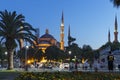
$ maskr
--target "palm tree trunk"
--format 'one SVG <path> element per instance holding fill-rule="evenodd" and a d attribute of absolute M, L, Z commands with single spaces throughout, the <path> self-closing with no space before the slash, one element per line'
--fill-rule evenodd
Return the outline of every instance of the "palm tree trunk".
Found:
<path fill-rule="evenodd" d="M 8 53 L 8 65 L 7 69 L 10 70 L 12 70 L 14 68 L 13 63 L 13 50 L 9 50 Z"/>
<path fill-rule="evenodd" d="M 10 37 L 8 37 L 6 42 L 5 42 L 8 54 L 7 56 L 8 58 L 8 64 L 7 68 L 8 70 L 12 70 L 14 68 L 13 63 L 13 57 L 14 53 L 13 55 L 15 46 L 15 41 Z"/>

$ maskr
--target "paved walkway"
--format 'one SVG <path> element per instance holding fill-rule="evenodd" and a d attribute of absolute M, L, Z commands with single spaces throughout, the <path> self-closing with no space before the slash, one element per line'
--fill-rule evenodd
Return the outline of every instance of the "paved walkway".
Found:
<path fill-rule="evenodd" d="M 44 72 L 48 71 L 48 72 L 61 71 L 65 71 L 69 72 L 70 71 L 69 68 L 67 69 L 54 68 L 50 69 L 44 68 L 28 68 L 28 72 Z M 87 72 L 95 72 L 95 70 L 93 69 L 87 69 L 85 70 L 81 68 L 78 68 L 78 71 Z M 19 72 L 24 72 L 26 70 L 23 68 L 14 68 L 14 71 Z M 98 69 L 98 72 L 108 72 L 110 71 L 106 68 L 101 68 L 103 69 Z M 120 72 L 120 70 L 118 69 L 114 69 L 113 72 Z M 3 70 L 3 72 L 7 69 L 5 68 L 1 69 L 0 70 L 1 73 Z M 74 72 L 75 69 L 70 70 L 72 71 L 73 70 Z"/>
<path fill-rule="evenodd" d="M 0 72 L 0 80 L 14 80 L 16 76 L 17 77 L 19 74 L 20 73 L 10 72 Z"/>

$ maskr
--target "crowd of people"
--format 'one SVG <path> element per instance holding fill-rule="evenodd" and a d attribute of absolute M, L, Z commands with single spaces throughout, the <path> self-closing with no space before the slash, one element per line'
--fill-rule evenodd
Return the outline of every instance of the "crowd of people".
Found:
<path fill-rule="evenodd" d="M 95 59 L 93 63 L 90 64 L 87 59 L 84 63 L 77 62 L 79 61 L 73 61 L 75 62 L 72 61 L 68 63 L 55 63 L 57 64 L 53 63 L 55 64 L 51 63 L 48 63 L 47 64 L 45 63 L 41 65 L 43 66 L 37 65 L 37 69 L 38 67 L 52 69 L 52 68 L 55 69 L 56 67 L 60 69 L 61 70 L 65 69 L 71 71 L 76 70 L 74 71 L 82 70 L 86 71 L 84 70 L 91 70 L 97 72 L 103 70 L 104 71 L 105 70 L 109 70 L 107 71 L 112 72 L 114 68 L 114 56 L 111 52 L 111 50 L 106 58 L 108 62 L 107 66 L 105 65 L 104 64 L 101 60 L 97 59 Z M 118 67 L 120 70 L 120 65 Z"/>
<path fill-rule="evenodd" d="M 93 63 L 90 64 L 87 59 L 84 63 L 77 62 L 79 61 L 73 61 L 75 62 L 72 61 L 68 63 L 39 63 L 38 65 L 38 63 L 35 65 L 30 65 L 31 68 L 36 68 L 41 69 L 39 68 L 53 69 L 58 68 L 60 70 L 64 70 L 65 69 L 71 71 L 76 70 L 74 71 L 82 70 L 87 71 L 87 70 L 91 71 L 89 70 L 97 72 L 102 70 L 105 71 L 103 70 L 108 70 L 109 72 L 113 72 L 114 68 L 114 56 L 111 51 L 110 51 L 107 57 L 106 56 L 107 63 L 108 61 L 107 65 L 104 65 L 104 62 L 98 59 L 95 59 Z M 118 68 L 120 72 L 120 65 L 118 65 Z M 1 65 L 0 67 L 1 69 Z M 20 68 L 22 68 L 21 66 Z"/>
<path fill-rule="evenodd" d="M 109 72 L 113 72 L 115 67 L 114 62 L 114 56 L 110 50 L 109 53 L 107 57 L 106 56 L 107 64 L 108 65 L 103 64 L 105 63 L 99 60 L 100 59 L 95 59 L 93 63 L 91 64 L 90 65 L 88 61 L 87 61 L 82 64 L 82 67 L 80 67 L 80 64 L 78 63 L 79 64 L 75 63 L 74 64 L 70 62 L 70 70 L 74 69 L 73 68 L 77 70 L 78 69 L 80 68 L 83 70 L 89 70 L 87 69 L 92 70 L 94 70 L 96 72 L 103 70 L 104 72 L 104 70 L 108 70 Z M 117 67 L 119 70 L 120 72 L 120 65 L 117 66 Z"/>

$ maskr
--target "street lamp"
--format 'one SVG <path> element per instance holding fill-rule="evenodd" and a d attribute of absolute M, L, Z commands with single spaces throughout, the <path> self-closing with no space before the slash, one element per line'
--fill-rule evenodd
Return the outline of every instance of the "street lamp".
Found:
<path fill-rule="evenodd" d="M 25 70 L 28 71 L 27 60 L 27 51 L 29 47 L 30 46 L 26 46 L 25 49 Z"/>
<path fill-rule="evenodd" d="M 76 59 L 76 56 L 73 57 Z"/>
<path fill-rule="evenodd" d="M 7 55 L 8 54 L 6 50 L 5 55 Z"/>
<path fill-rule="evenodd" d="M 71 59 L 71 53 L 73 52 L 69 51 L 68 50 L 69 55 L 69 59 Z"/>
<path fill-rule="evenodd" d="M 71 55 L 71 51 L 67 52 L 70 54 L 68 55 Z"/>

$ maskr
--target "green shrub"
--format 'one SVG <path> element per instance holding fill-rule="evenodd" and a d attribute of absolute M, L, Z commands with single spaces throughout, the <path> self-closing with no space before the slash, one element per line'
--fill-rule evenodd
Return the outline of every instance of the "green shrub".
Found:
<path fill-rule="evenodd" d="M 36 72 L 35 73 L 33 72 L 28 72 L 26 73 L 21 73 L 17 78 L 16 76 L 15 80 L 120 80 L 120 75 L 119 77 L 120 74 L 118 73 L 106 73 L 98 72 L 94 73 L 86 72 L 38 72 L 40 73 Z"/>

